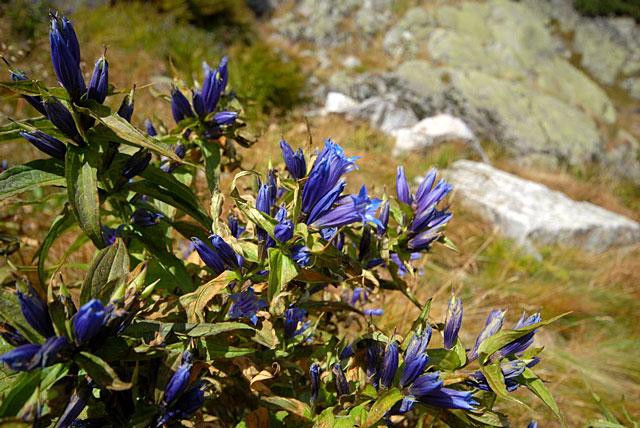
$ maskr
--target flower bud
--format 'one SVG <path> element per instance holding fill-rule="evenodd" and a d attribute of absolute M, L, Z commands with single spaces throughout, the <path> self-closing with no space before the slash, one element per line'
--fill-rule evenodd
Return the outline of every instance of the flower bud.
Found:
<path fill-rule="evenodd" d="M 54 332 L 53 325 L 45 302 L 43 302 L 34 290 L 31 287 L 28 295 L 18 291 L 17 293 L 21 309 L 22 312 L 27 322 L 37 331 L 46 338 L 53 336 Z"/>
<path fill-rule="evenodd" d="M 54 158 L 64 161 L 66 153 L 66 145 L 57 139 L 37 130 L 29 132 L 21 131 L 19 134 L 42 152 Z"/>
<path fill-rule="evenodd" d="M 103 56 L 96 61 L 91 79 L 90 80 L 87 92 L 87 97 L 101 103 L 103 103 L 106 98 L 108 89 L 108 63 Z"/>
<path fill-rule="evenodd" d="M 42 98 L 40 96 L 36 96 L 22 95 L 22 97 L 40 113 L 45 116 L 47 115 L 43 102 Z M 18 70 L 10 70 L 10 77 L 12 81 L 21 81 L 28 80 L 27 76 L 22 72 Z M 10 66 L 6 60 L 8 66 Z"/>
<path fill-rule="evenodd" d="M 104 325 L 107 319 L 107 312 L 103 304 L 98 299 L 92 299 L 81 307 L 74 317 L 72 323 L 75 339 L 77 344 L 80 345 L 89 341 L 95 337 L 100 331 Z"/>
<path fill-rule="evenodd" d="M 452 295 L 452 296 L 449 302 L 444 329 L 444 345 L 445 349 L 451 349 L 456 343 L 461 326 L 463 314 L 463 308 L 461 299 Z"/>
<path fill-rule="evenodd" d="M 51 61 L 58 80 L 67 91 L 74 102 L 78 102 L 86 91 L 86 87 L 80 65 L 80 52 L 79 45 L 76 34 L 70 21 L 65 17 L 61 17 L 54 15 L 51 19 L 50 44 L 51 50 Z"/>
<path fill-rule="evenodd" d="M 30 344 L 25 344 L 14 349 L 0 356 L 0 362 L 6 365 L 14 371 L 28 371 L 33 357 L 37 354 L 41 347 L 40 345 Z"/>
<path fill-rule="evenodd" d="M 153 137 L 157 135 L 157 132 L 151 120 L 150 119 L 146 119 L 144 123 L 147 135 L 151 137 Z"/>
<path fill-rule="evenodd" d="M 134 97 L 135 85 L 131 92 L 125 96 L 118 110 L 117 114 L 128 122 L 131 122 L 131 120 L 134 108 Z"/>
<path fill-rule="evenodd" d="M 217 252 L 216 252 L 203 241 L 196 237 L 192 237 L 191 239 L 197 252 L 204 263 L 208 267 L 213 270 L 216 275 L 218 275 L 225 271 L 225 264 L 224 262 Z"/>
<path fill-rule="evenodd" d="M 287 169 L 293 178 L 298 180 L 302 178 L 306 175 L 306 164 L 304 156 L 302 149 L 299 148 L 297 152 L 294 153 L 292 149 L 289 145 L 285 140 L 281 140 L 280 145 L 284 161 Z"/>
<path fill-rule="evenodd" d="M 218 255 L 222 260 L 226 267 L 233 269 L 239 268 L 238 260 L 237 255 L 231 246 L 218 235 L 214 234 L 209 237 L 209 238 L 212 245 L 217 252 Z"/>
<path fill-rule="evenodd" d="M 217 125 L 221 126 L 225 126 L 232 125 L 235 121 L 238 115 L 236 112 L 227 111 L 223 111 L 223 112 L 216 113 L 214 116 L 214 121 Z"/>
<path fill-rule="evenodd" d="M 318 363 L 315 362 L 311 364 L 309 371 L 311 382 L 311 388 L 310 401 L 312 405 L 317 401 L 320 383 L 320 375 L 321 369 Z"/>
<path fill-rule="evenodd" d="M 411 204 L 412 200 L 412 197 L 410 192 L 409 185 L 402 166 L 398 166 L 397 170 L 396 183 L 396 192 L 398 200 L 406 204 Z"/>
<path fill-rule="evenodd" d="M 285 242 L 289 240 L 293 237 L 294 227 L 293 223 L 289 220 L 286 219 L 287 213 L 284 203 L 280 208 L 276 214 L 275 218 L 278 222 L 274 229 L 274 235 L 277 240 L 281 242 Z"/>
<path fill-rule="evenodd" d="M 58 420 L 56 426 L 57 428 L 68 427 L 72 426 L 72 424 L 79 416 L 86 406 L 91 392 L 91 388 L 86 380 L 83 379 L 71 396 L 63 413 Z"/>
<path fill-rule="evenodd" d="M 165 403 L 170 404 L 176 399 L 177 399 L 182 392 L 185 391 L 189 383 L 191 369 L 192 365 L 188 358 L 183 358 L 182 364 L 178 368 L 165 387 L 163 400 Z"/>
<path fill-rule="evenodd" d="M 122 171 L 122 174 L 125 178 L 130 179 L 134 177 L 144 171 L 149 164 L 152 156 L 150 152 L 145 149 L 140 149 L 129 158 L 126 163 Z"/>
<path fill-rule="evenodd" d="M 178 123 L 187 117 L 193 117 L 194 115 L 188 100 L 182 93 L 181 91 L 174 87 L 171 92 L 171 106 L 172 114 L 176 123 Z"/>
<path fill-rule="evenodd" d="M 69 111 L 59 100 L 53 98 L 48 100 L 43 104 L 46 111 L 46 114 L 50 121 L 66 136 L 79 143 L 84 143 L 77 130 L 75 122 L 72 115 Z"/>
<path fill-rule="evenodd" d="M 383 359 L 380 378 L 380 382 L 383 387 L 387 388 L 391 388 L 398 366 L 398 347 L 395 341 L 387 345 Z"/>
<path fill-rule="evenodd" d="M 344 395 L 348 395 L 350 392 L 349 385 L 345 376 L 343 369 L 339 363 L 335 363 L 332 367 L 332 372 L 334 376 L 334 381 L 336 390 L 338 397 Z"/>

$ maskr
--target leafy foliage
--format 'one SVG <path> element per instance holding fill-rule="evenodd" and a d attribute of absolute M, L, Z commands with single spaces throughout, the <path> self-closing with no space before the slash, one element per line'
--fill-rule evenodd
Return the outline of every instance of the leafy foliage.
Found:
<path fill-rule="evenodd" d="M 242 106 L 226 89 L 228 77 L 226 57 L 215 69 L 205 65 L 203 83 L 192 89 L 189 100 L 186 85 L 178 81 L 169 96 L 176 125 L 170 130 L 148 122 L 144 132 L 131 125 L 135 91 L 120 92 L 107 84 L 106 59 L 99 60 L 88 86 L 79 70 L 80 51 L 71 22 L 53 14 L 51 43 L 54 68 L 62 87 L 50 88 L 12 68 L 13 81 L 1 85 L 25 97 L 47 120 L 13 123 L 0 130 L 0 135 L 21 136 L 52 158 L 12 167 L 0 174 L 0 200 L 36 188 L 63 188 L 66 199 L 37 252 L 37 277 L 30 282 L 14 265 L 0 291 L 0 325 L 3 371 L 0 417 L 9 424 L 18 418 L 40 426 L 71 426 L 74 422 L 110 426 L 165 426 L 192 419 L 198 424 L 298 426 L 372 426 L 395 423 L 412 426 L 428 417 L 451 426 L 506 426 L 506 417 L 493 409 L 497 399 L 520 401 L 511 393 L 522 386 L 538 396 L 559 419 L 560 411 L 543 382 L 531 369 L 539 363 L 542 349 L 532 347 L 536 331 L 556 318 L 543 321 L 539 314 L 523 316 L 512 329 L 503 329 L 504 311 L 492 311 L 473 346 L 466 348 L 458 337 L 463 321 L 462 302 L 453 296 L 443 323 L 429 318 L 430 301 L 419 302 L 406 279 L 418 274 L 412 264 L 438 245 L 451 246 L 444 233 L 451 214 L 443 203 L 452 187 L 430 170 L 414 193 L 399 167 L 394 196 L 371 197 L 364 185 L 357 194 L 345 194 L 347 174 L 357 168 L 357 157 L 350 157 L 331 139 L 314 155 L 294 150 L 282 140 L 284 166 L 261 173 L 239 170 L 226 193 L 220 187 L 220 172 L 241 169 L 235 145 L 252 146 L 243 133 Z M 83 281 L 67 283 L 57 274 L 65 268 L 65 260 L 48 266 L 48 251 L 61 234 L 76 226 L 96 249 Z M 376 306 L 382 295 L 395 292 L 420 309 L 420 315 L 407 331 L 379 331 L 372 320 L 385 309 Z M 109 96 L 123 99 L 116 111 L 102 104 Z M 443 347 L 431 346 L 434 332 L 443 336 Z M 198 192 L 197 175 L 204 175 L 207 187 Z"/>

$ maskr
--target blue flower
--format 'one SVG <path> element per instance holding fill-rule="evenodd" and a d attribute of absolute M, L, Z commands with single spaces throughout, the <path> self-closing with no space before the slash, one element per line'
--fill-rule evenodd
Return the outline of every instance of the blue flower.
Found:
<path fill-rule="evenodd" d="M 197 237 L 192 237 L 191 239 L 195 248 L 205 265 L 214 271 L 215 275 L 219 275 L 225 271 L 225 264 L 223 260 L 218 253 Z"/>
<path fill-rule="evenodd" d="M 21 310 L 27 322 L 37 331 L 46 338 L 53 336 L 55 335 L 52 322 L 45 302 L 41 300 L 37 293 L 30 287 L 29 294 L 24 294 L 19 291 L 17 293 Z"/>
<path fill-rule="evenodd" d="M 305 159 L 304 154 L 301 148 L 300 148 L 294 153 L 292 149 L 289 145 L 285 140 L 281 140 L 280 145 L 284 161 L 287 169 L 293 178 L 298 180 L 304 178 L 306 174 L 306 163 Z"/>
<path fill-rule="evenodd" d="M 43 115 L 47 117 L 47 113 L 44 107 L 43 101 L 40 96 L 36 96 L 22 95 L 23 98 L 39 112 Z M 10 77 L 12 81 L 21 81 L 28 80 L 27 76 L 22 72 L 18 70 L 10 70 Z M 6 59 L 5 62 L 9 65 Z"/>
<path fill-rule="evenodd" d="M 309 267 L 312 263 L 312 254 L 309 248 L 303 245 L 297 245 L 292 248 L 292 258 L 296 264 L 302 267 Z"/>
<path fill-rule="evenodd" d="M 478 357 L 477 350 L 480 345 L 483 341 L 497 333 L 502 327 L 504 320 L 505 310 L 493 310 L 489 315 L 486 321 L 483 329 L 478 336 L 472 350 L 468 353 L 467 357 L 469 361 L 472 361 Z"/>
<path fill-rule="evenodd" d="M 492 357 L 493 360 L 500 359 L 510 355 L 515 355 L 523 352 L 532 345 L 536 330 L 533 330 L 506 345 L 495 353 Z M 515 330 L 522 328 L 541 322 L 542 319 L 539 313 L 535 313 L 528 317 L 523 313 L 521 317 L 514 327 Z"/>
<path fill-rule="evenodd" d="M 48 118 L 63 134 L 80 144 L 84 144 L 84 143 L 77 130 L 75 122 L 72 115 L 66 107 L 58 100 L 54 98 L 51 98 L 44 103 L 44 107 Z"/>
<path fill-rule="evenodd" d="M 386 232 L 388 225 L 389 218 L 390 212 L 390 205 L 389 201 L 385 201 L 382 207 L 379 217 L 379 222 L 377 225 L 377 232 L 378 236 L 382 236 Z"/>
<path fill-rule="evenodd" d="M 445 349 L 450 349 L 454 347 L 457 341 L 459 331 L 461 327 L 463 312 L 462 300 L 452 295 L 448 305 L 447 315 L 446 316 L 443 334 L 444 336 L 444 345 Z"/>
<path fill-rule="evenodd" d="M 227 224 L 231 233 L 231 235 L 235 237 L 237 239 L 241 236 L 245 229 L 245 228 L 239 225 L 238 219 L 235 215 L 231 214 L 229 214 L 227 218 Z"/>
<path fill-rule="evenodd" d="M 39 367 L 44 368 L 59 362 L 61 358 L 61 354 L 67 350 L 70 345 L 68 339 L 62 336 L 55 336 L 47 339 L 33 358 L 30 370 Z"/>
<path fill-rule="evenodd" d="M 230 245 L 223 240 L 223 238 L 218 235 L 214 234 L 209 237 L 209 238 L 212 245 L 223 262 L 226 268 L 233 269 L 237 269 L 241 267 L 243 259 L 236 253 Z"/>
<path fill-rule="evenodd" d="M 377 390 L 379 385 L 380 375 L 380 368 L 384 353 L 384 347 L 382 343 L 372 339 L 364 339 L 365 347 L 365 352 L 364 357 L 365 367 L 365 371 L 367 378 Z"/>
<path fill-rule="evenodd" d="M 113 244 L 118 236 L 120 236 L 120 234 L 123 228 L 123 226 L 122 225 L 117 228 L 111 228 L 107 226 L 103 226 L 101 227 L 102 235 L 104 242 L 109 246 Z"/>
<path fill-rule="evenodd" d="M 397 343 L 394 341 L 387 345 L 383 358 L 380 376 L 380 384 L 385 388 L 391 388 L 398 367 L 399 353 Z"/>
<path fill-rule="evenodd" d="M 123 118 L 128 122 L 131 122 L 132 115 L 134 110 L 134 96 L 135 84 L 134 87 L 123 99 L 117 112 L 118 115 Z"/>
<path fill-rule="evenodd" d="M 91 79 L 90 80 L 87 92 L 87 97 L 96 101 L 99 103 L 103 103 L 106 98 L 108 90 L 108 63 L 103 56 L 96 61 Z"/>
<path fill-rule="evenodd" d="M 143 208 L 137 208 L 134 212 L 131 218 L 132 222 L 137 225 L 141 227 L 150 227 L 156 225 L 159 219 L 164 218 L 163 214 L 154 212 Z"/>
<path fill-rule="evenodd" d="M 29 132 L 21 131 L 19 134 L 42 152 L 54 158 L 64 161 L 66 153 L 66 145 L 57 139 L 38 130 Z"/>
<path fill-rule="evenodd" d="M 310 216 L 315 208 L 316 218 L 321 212 L 330 208 L 339 196 L 345 184 L 341 185 L 340 191 L 336 193 L 336 188 L 340 186 L 340 177 L 350 171 L 356 169 L 355 161 L 357 157 L 347 157 L 341 147 L 330 140 L 326 140 L 324 149 L 319 154 L 312 167 L 302 193 L 302 211 Z M 325 196 L 332 192 L 331 198 L 327 200 Z M 322 202 L 320 209 L 315 207 Z"/>
<path fill-rule="evenodd" d="M 292 306 L 285 311 L 284 318 L 284 334 L 285 338 L 290 339 L 299 335 L 303 333 L 310 325 L 310 321 L 303 322 L 308 314 L 306 310 Z"/>
<path fill-rule="evenodd" d="M 23 337 L 21 333 L 16 330 L 13 326 L 8 323 L 0 322 L 0 336 L 8 343 L 14 346 L 19 346 L 24 345 L 29 343 L 28 340 Z"/>
<path fill-rule="evenodd" d="M 51 61 L 58 80 L 67 91 L 74 102 L 78 102 L 86 91 L 86 87 L 83 75 L 80 66 L 80 52 L 78 40 L 72 25 L 70 21 L 65 17 L 60 17 L 54 14 L 51 19 L 50 43 L 51 49 Z"/>
<path fill-rule="evenodd" d="M 157 135 L 157 132 L 151 120 L 147 118 L 144 123 L 147 135 L 151 137 L 153 137 Z"/>
<path fill-rule="evenodd" d="M 186 351 L 182 358 L 181 364 L 172 376 L 166 386 L 164 392 L 163 400 L 166 404 L 170 404 L 178 398 L 187 388 L 189 383 L 192 365 L 190 359 L 190 354 Z"/>
<path fill-rule="evenodd" d="M 361 222 L 364 224 L 370 222 L 380 226 L 380 221 L 375 217 L 375 213 L 381 202 L 379 199 L 370 199 L 367 194 L 367 188 L 363 185 L 358 195 L 352 195 L 343 197 L 338 200 L 335 207 L 329 209 L 313 220 L 311 226 L 318 228 L 336 227 L 340 227 L 357 222 Z"/>
<path fill-rule="evenodd" d="M 227 111 L 223 111 L 215 114 L 213 119 L 216 124 L 220 126 L 226 126 L 230 125 L 234 123 L 238 115 L 236 112 Z"/>
<path fill-rule="evenodd" d="M 507 391 L 512 392 L 516 390 L 520 385 L 517 379 L 524 371 L 527 367 L 527 364 L 521 360 L 514 360 L 512 361 L 503 361 L 500 366 L 504 381 Z M 473 386 L 485 391 L 492 391 L 486 378 L 481 371 L 476 371 L 471 376 L 468 383 Z"/>
<path fill-rule="evenodd" d="M 171 108 L 173 117 L 176 123 L 178 123 L 184 119 L 188 117 L 194 117 L 194 114 L 192 110 L 188 100 L 180 90 L 174 87 L 171 92 Z"/>
<path fill-rule="evenodd" d="M 396 190 L 397 198 L 399 201 L 409 205 L 412 203 L 413 199 L 410 190 L 408 182 L 405 175 L 404 170 L 402 166 L 397 166 L 396 185 Z"/>
<path fill-rule="evenodd" d="M 435 389 L 417 398 L 421 402 L 433 406 L 444 408 L 452 409 L 473 410 L 478 403 L 473 399 L 473 391 L 462 391 L 444 387 L 437 389 Z"/>
<path fill-rule="evenodd" d="M 538 424 L 537 421 L 533 420 L 527 425 L 527 428 L 538 428 Z"/>
<path fill-rule="evenodd" d="M 213 112 L 216 108 L 219 100 L 226 87 L 228 76 L 227 67 L 228 59 L 225 55 L 221 60 L 217 69 L 212 69 L 207 63 L 203 63 L 204 76 L 201 94 L 203 111 L 201 116 Z"/>
<path fill-rule="evenodd" d="M 190 419 L 193 415 L 204 403 L 204 392 L 200 383 L 197 383 L 194 387 L 184 392 L 170 408 L 165 416 L 165 422 L 174 419 L 182 420 L 185 419 Z"/>
<path fill-rule="evenodd" d="M 14 349 L 0 356 L 0 362 L 6 365 L 14 371 L 25 371 L 30 370 L 32 360 L 36 354 L 37 354 L 41 347 L 40 345 L 32 344 L 26 344 L 17 347 Z"/>
<path fill-rule="evenodd" d="M 384 310 L 380 308 L 369 308 L 363 310 L 364 315 L 369 316 L 381 316 L 384 314 Z"/>
<path fill-rule="evenodd" d="M 253 288 L 250 287 L 243 292 L 231 294 L 231 300 L 233 301 L 229 313 L 229 318 L 233 319 L 242 318 L 248 318 L 252 324 L 256 325 L 258 319 L 256 313 L 261 309 L 262 309 L 268 306 L 263 300 L 259 300 L 255 294 Z"/>
<path fill-rule="evenodd" d="M 144 149 L 140 149 L 131 156 L 126 162 L 122 171 L 122 174 L 125 178 L 130 179 L 141 173 L 146 169 L 149 164 L 151 160 L 152 155 L 148 150 Z"/>
<path fill-rule="evenodd" d="M 6 159 L 2 159 L 4 160 L 0 161 L 0 173 L 6 171 L 8 168 L 8 161 Z"/>
<path fill-rule="evenodd" d="M 77 344 L 80 345 L 90 341 L 92 339 L 100 332 L 107 320 L 108 314 L 106 309 L 102 303 L 96 299 L 92 299 L 81 307 L 78 312 L 74 315 L 72 323 L 75 339 Z"/>
<path fill-rule="evenodd" d="M 343 395 L 347 395 L 351 392 L 343 370 L 339 363 L 335 363 L 332 367 L 332 371 L 334 378 L 334 382 L 336 390 L 338 397 Z"/>
<path fill-rule="evenodd" d="M 349 343 L 349 344 L 345 346 L 339 355 L 339 359 L 342 360 L 349 358 L 355 354 L 355 352 L 353 348 L 354 343 Z"/>
<path fill-rule="evenodd" d="M 276 214 L 275 218 L 278 222 L 274 229 L 274 233 L 275 239 L 281 242 L 285 242 L 289 240 L 293 237 L 294 230 L 294 226 L 291 221 L 286 219 L 287 215 L 287 211 L 283 203 L 282 205 Z"/>
<path fill-rule="evenodd" d="M 318 363 L 315 362 L 311 364 L 309 371 L 311 382 L 311 388 L 310 401 L 312 405 L 317 401 L 318 393 L 319 392 L 320 376 L 321 369 Z"/>
<path fill-rule="evenodd" d="M 65 428 L 72 426 L 76 426 L 74 423 L 86 406 L 91 393 L 91 388 L 87 382 L 83 380 L 81 385 L 78 386 L 71 396 L 63 413 L 57 421 L 56 427 Z"/>

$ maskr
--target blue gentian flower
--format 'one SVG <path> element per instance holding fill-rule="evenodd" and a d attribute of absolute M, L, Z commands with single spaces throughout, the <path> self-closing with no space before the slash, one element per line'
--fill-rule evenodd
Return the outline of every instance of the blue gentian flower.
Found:
<path fill-rule="evenodd" d="M 355 352 L 353 348 L 353 343 L 349 343 L 349 344 L 345 346 L 339 355 L 339 359 L 342 360 L 349 358 L 355 354 Z"/>
<path fill-rule="evenodd" d="M 117 112 L 118 115 L 123 118 L 128 122 L 130 122 L 133 114 L 134 108 L 134 95 L 135 85 L 133 90 L 128 94 L 124 97 Z"/>
<path fill-rule="evenodd" d="M 99 103 L 103 103 L 106 98 L 108 90 L 108 63 L 103 56 L 96 61 L 92 75 L 89 84 L 87 92 L 87 97 L 96 101 Z"/>
<path fill-rule="evenodd" d="M 153 137 L 157 135 L 157 131 L 154 126 L 151 120 L 147 118 L 144 123 L 147 135 L 151 137 Z"/>
<path fill-rule="evenodd" d="M 274 233 L 275 239 L 281 242 L 285 242 L 289 240 L 293 237 L 294 230 L 294 226 L 292 221 L 287 219 L 287 211 L 283 203 L 282 205 L 276 214 L 275 218 L 278 222 L 274 229 Z"/>
<path fill-rule="evenodd" d="M 397 253 L 390 253 L 390 260 L 397 266 L 398 270 L 398 275 L 402 277 L 408 273 L 409 273 L 409 270 L 403 261 L 402 261 Z M 409 261 L 414 261 L 418 260 L 422 258 L 423 254 L 419 252 L 412 252 L 409 257 Z"/>
<path fill-rule="evenodd" d="M 207 63 L 203 63 L 204 75 L 202 90 L 198 95 L 201 96 L 202 104 L 203 114 L 199 113 L 202 116 L 212 112 L 216 109 L 219 100 L 226 87 L 228 77 L 227 64 L 229 59 L 225 56 L 221 60 L 217 69 L 212 69 Z"/>
<path fill-rule="evenodd" d="M 536 329 L 530 332 L 506 345 L 494 354 L 491 359 L 495 360 L 500 359 L 510 355 L 515 355 L 523 352 L 532 345 Z M 514 327 L 515 330 L 522 328 L 541 322 L 542 319 L 539 313 L 535 313 L 527 318 L 524 313 Z"/>
<path fill-rule="evenodd" d="M 146 169 L 150 162 L 152 157 L 151 153 L 145 149 L 140 149 L 131 156 L 126 162 L 122 171 L 122 174 L 125 178 L 130 179 L 141 173 Z"/>
<path fill-rule="evenodd" d="M 363 310 L 364 315 L 369 316 L 381 316 L 384 314 L 384 310 L 380 308 L 369 308 Z"/>
<path fill-rule="evenodd" d="M 292 248 L 292 258 L 296 264 L 302 267 L 309 267 L 312 263 L 312 254 L 309 248 L 303 245 L 297 245 Z"/>
<path fill-rule="evenodd" d="M 164 391 L 163 400 L 166 404 L 170 404 L 178 398 L 188 387 L 192 366 L 190 354 L 187 351 L 183 354 L 181 364 L 172 376 L 166 386 Z"/>
<path fill-rule="evenodd" d="M 14 371 L 25 371 L 30 370 L 32 360 L 36 354 L 37 354 L 41 347 L 40 345 L 32 344 L 26 344 L 17 347 L 14 349 L 0 356 L 0 362 L 6 365 Z"/>
<path fill-rule="evenodd" d="M 364 358 L 365 366 L 365 371 L 367 378 L 377 390 L 379 384 L 381 369 L 380 371 L 384 353 L 384 347 L 382 343 L 371 339 L 365 339 L 365 360 Z"/>
<path fill-rule="evenodd" d="M 503 361 L 500 365 L 501 370 L 507 391 L 512 392 L 516 390 L 520 385 L 517 379 L 524 371 L 527 367 L 527 364 L 521 360 L 514 360 L 512 361 Z M 468 383 L 473 386 L 485 391 L 492 391 L 486 378 L 482 372 L 478 370 L 471 375 Z"/>
<path fill-rule="evenodd" d="M 305 159 L 304 154 L 301 148 L 300 148 L 294 153 L 292 149 L 289 145 L 285 140 L 281 140 L 280 145 L 284 161 L 287 169 L 293 178 L 297 180 L 304 178 L 306 174 L 306 163 Z"/>
<path fill-rule="evenodd" d="M 397 166 L 396 185 L 396 189 L 397 199 L 402 202 L 408 205 L 411 205 L 413 198 L 410 192 L 409 184 L 405 175 L 404 170 L 402 166 Z"/>
<path fill-rule="evenodd" d="M 463 312 L 462 300 L 452 295 L 448 305 L 443 334 L 444 336 L 444 345 L 445 349 L 450 349 L 454 347 L 457 341 L 459 331 L 461 327 Z"/>
<path fill-rule="evenodd" d="M 86 406 L 92 390 L 91 386 L 85 381 L 72 394 L 63 413 L 57 421 L 56 427 L 63 428 L 72 427 L 70 426 L 76 427 L 75 422 Z"/>
<path fill-rule="evenodd" d="M 46 111 L 46 114 L 50 121 L 66 136 L 80 144 L 84 144 L 77 130 L 75 122 L 72 115 L 66 107 L 58 100 L 54 98 L 52 98 L 43 103 Z"/>
<path fill-rule="evenodd" d="M 379 222 L 377 225 L 377 233 L 379 237 L 385 234 L 388 226 L 389 217 L 390 213 L 390 205 L 389 201 L 385 201 L 385 202 L 382 206 L 380 214 L 378 218 Z"/>
<path fill-rule="evenodd" d="M 241 236 L 245 229 L 245 228 L 239 225 L 238 219 L 235 215 L 231 214 L 229 214 L 227 218 L 227 224 L 231 233 L 231 235 L 235 237 L 237 239 Z"/>
<path fill-rule="evenodd" d="M 223 262 L 226 268 L 232 269 L 232 270 L 240 268 L 243 260 L 239 256 L 227 242 L 219 235 L 213 234 L 209 238 L 212 245 Z"/>
<path fill-rule="evenodd" d="M 2 159 L 4 160 L 0 161 L 0 173 L 6 171 L 8 168 L 8 161 L 6 159 Z"/>
<path fill-rule="evenodd" d="M 62 336 L 54 336 L 47 339 L 33 358 L 31 367 L 28 369 L 34 369 L 38 367 L 47 367 L 60 361 L 61 354 L 68 349 L 70 345 L 68 339 Z"/>
<path fill-rule="evenodd" d="M 92 339 L 99 333 L 106 322 L 109 314 L 103 304 L 98 299 L 92 299 L 81 307 L 75 315 L 74 315 L 72 323 L 75 339 L 77 344 L 80 345 L 90 341 Z"/>
<path fill-rule="evenodd" d="M 248 318 L 252 324 L 256 325 L 258 319 L 256 313 L 260 310 L 267 307 L 267 303 L 262 300 L 259 300 L 255 294 L 253 288 L 250 287 L 243 292 L 231 294 L 232 303 L 229 313 L 229 318 L 233 319 L 242 318 Z"/>
<path fill-rule="evenodd" d="M 23 98 L 39 112 L 43 115 L 47 117 L 47 113 L 44 107 L 43 101 L 40 96 L 36 96 L 22 95 Z M 27 76 L 22 72 L 18 70 L 10 70 L 10 77 L 12 81 L 21 81 L 28 80 Z M 5 62 L 9 65 L 6 59 Z"/>
<path fill-rule="evenodd" d="M 355 161 L 358 157 L 346 157 L 341 147 L 330 140 L 326 140 L 324 149 L 319 154 L 312 167 L 302 193 L 302 211 L 310 217 L 307 221 L 308 224 L 312 222 L 322 213 L 330 208 L 337 199 L 344 188 L 344 183 L 340 178 L 343 174 L 356 169 Z M 315 211 L 315 215 L 311 214 Z"/>
<path fill-rule="evenodd" d="M 120 234 L 123 228 L 123 226 L 122 225 L 117 228 L 112 228 L 103 225 L 101 228 L 103 240 L 107 245 L 108 246 L 112 245 Z"/>
<path fill-rule="evenodd" d="M 158 426 L 164 426 L 166 422 L 172 419 L 183 420 L 190 419 L 193 415 L 204 403 L 204 392 L 200 383 L 198 382 L 195 386 L 183 393 L 169 409 L 163 418 L 165 422 Z"/>
<path fill-rule="evenodd" d="M 236 112 L 227 111 L 223 111 L 215 114 L 213 119 L 216 124 L 220 126 L 225 126 L 232 125 L 235 121 L 238 115 Z"/>
<path fill-rule="evenodd" d="M 452 409 L 473 410 L 478 403 L 473 399 L 473 391 L 462 391 L 443 387 L 441 388 L 432 390 L 424 395 L 417 397 L 419 401 L 429 405 L 444 408 Z"/>
<path fill-rule="evenodd" d="M 285 338 L 290 339 L 299 335 L 303 333 L 310 325 L 310 321 L 304 321 L 308 314 L 306 310 L 292 306 L 285 311 L 284 318 L 284 334 Z"/>
<path fill-rule="evenodd" d="M 337 200 L 337 204 L 334 208 L 330 208 L 314 219 L 310 225 L 317 228 L 340 227 L 357 222 L 361 222 L 364 224 L 370 222 L 376 225 L 381 225 L 380 221 L 375 217 L 375 213 L 381 202 L 379 199 L 370 199 L 367 194 L 367 188 L 363 185 L 358 195 L 352 195 L 343 197 Z"/>
<path fill-rule="evenodd" d="M 350 392 L 349 384 L 348 383 L 343 370 L 339 363 L 335 363 L 332 367 L 332 374 L 333 372 L 335 386 L 338 397 L 344 395 L 348 395 Z"/>
<path fill-rule="evenodd" d="M 42 152 L 54 158 L 64 161 L 66 153 L 66 145 L 57 139 L 38 130 L 29 132 L 21 131 L 19 134 Z"/>
<path fill-rule="evenodd" d="M 381 368 L 380 377 L 380 384 L 385 388 L 391 388 L 398 366 L 399 354 L 397 342 L 393 341 L 387 345 L 384 355 Z"/>
<path fill-rule="evenodd" d="M 46 338 L 50 337 L 55 335 L 53 325 L 45 302 L 41 300 L 37 293 L 30 286 L 29 294 L 24 294 L 18 290 L 17 294 L 21 310 L 27 322 L 39 333 Z"/>
<path fill-rule="evenodd" d="M 0 322 L 0 336 L 8 343 L 16 347 L 19 346 L 24 345 L 29 343 L 27 339 L 23 337 L 21 333 L 8 323 Z"/>
<path fill-rule="evenodd" d="M 506 311 L 502 310 L 493 310 L 489 315 L 486 321 L 483 329 L 478 336 L 472 349 L 468 354 L 467 357 L 469 361 L 472 361 L 478 357 L 477 352 L 478 348 L 483 341 L 497 333 L 502 328 L 504 320 L 504 315 Z"/>
<path fill-rule="evenodd" d="M 225 271 L 225 264 L 223 260 L 218 253 L 197 237 L 192 237 L 191 239 L 195 248 L 205 265 L 214 271 L 215 275 L 219 275 Z"/>
<path fill-rule="evenodd" d="M 65 17 L 60 17 L 54 14 L 51 19 L 50 43 L 51 49 L 51 59 L 54 70 L 60 83 L 67 91 L 74 102 L 78 102 L 86 91 L 86 87 L 83 75 L 80 66 L 80 52 L 78 40 L 76 34 L 70 21 Z"/>
<path fill-rule="evenodd" d="M 538 424 L 537 421 L 533 420 L 527 425 L 527 428 L 538 428 Z"/>
<path fill-rule="evenodd" d="M 144 208 L 137 208 L 134 212 L 130 220 L 135 224 L 141 227 L 149 227 L 153 226 L 157 224 L 159 219 L 161 219 L 164 217 L 162 213 L 153 212 Z"/>
<path fill-rule="evenodd" d="M 321 369 L 318 363 L 315 362 L 311 364 L 309 371 L 311 382 L 311 388 L 310 401 L 312 405 L 317 401 L 318 394 L 319 390 L 320 380 L 320 375 Z"/>
<path fill-rule="evenodd" d="M 188 117 L 194 117 L 194 114 L 192 110 L 188 100 L 180 90 L 174 87 L 171 92 L 171 108 L 173 117 L 176 123 L 178 123 L 184 119 Z"/>

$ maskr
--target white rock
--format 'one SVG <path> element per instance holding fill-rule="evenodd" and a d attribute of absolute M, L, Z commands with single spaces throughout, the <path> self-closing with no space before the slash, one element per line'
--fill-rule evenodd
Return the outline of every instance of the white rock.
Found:
<path fill-rule="evenodd" d="M 356 107 L 346 112 L 348 118 L 357 118 L 368 119 L 371 125 L 385 133 L 393 136 L 397 130 L 412 126 L 417 123 L 418 119 L 412 110 L 398 106 L 396 100 L 392 97 L 375 96 L 367 99 L 358 104 Z"/>
<path fill-rule="evenodd" d="M 410 128 L 404 128 L 396 131 L 396 142 L 394 150 L 394 155 L 407 151 L 428 147 L 443 141 L 454 140 L 475 141 L 476 138 L 474 134 L 464 121 L 448 114 L 438 114 L 438 115 L 423 119 Z"/>
<path fill-rule="evenodd" d="M 463 160 L 458 160 L 445 173 L 462 203 L 499 227 L 503 234 L 528 247 L 533 242 L 541 244 L 555 244 L 581 247 L 590 251 L 599 252 L 613 246 L 627 245 L 640 241 L 640 226 L 637 222 L 587 202 L 576 202 L 560 192 L 554 191 L 543 185 L 520 178 L 482 163 Z"/>
<path fill-rule="evenodd" d="M 342 93 L 338 92 L 328 92 L 325 103 L 324 110 L 327 113 L 335 113 L 342 114 L 350 111 L 358 107 L 359 103 L 352 98 Z"/>

